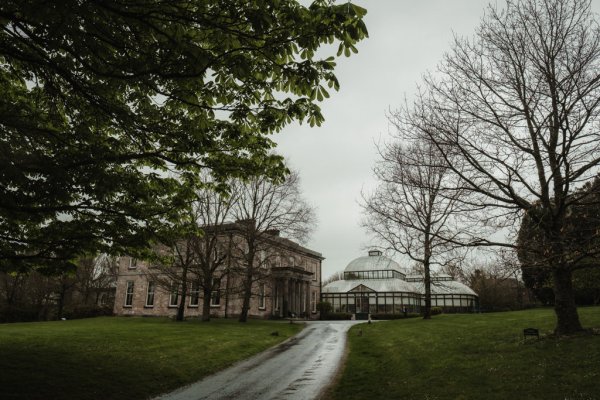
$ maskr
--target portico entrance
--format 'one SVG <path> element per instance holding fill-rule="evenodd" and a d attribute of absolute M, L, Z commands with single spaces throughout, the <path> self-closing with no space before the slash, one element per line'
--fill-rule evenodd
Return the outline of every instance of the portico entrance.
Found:
<path fill-rule="evenodd" d="M 298 267 L 281 267 L 272 269 L 273 279 L 273 300 L 271 313 L 276 316 L 283 317 L 303 317 L 307 315 L 310 310 L 310 284 L 312 277 L 312 273 Z"/>

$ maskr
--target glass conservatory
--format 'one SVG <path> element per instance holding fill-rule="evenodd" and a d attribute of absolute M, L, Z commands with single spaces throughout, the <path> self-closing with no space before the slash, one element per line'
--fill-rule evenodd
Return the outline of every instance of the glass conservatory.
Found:
<path fill-rule="evenodd" d="M 344 279 L 332 282 L 322 288 L 322 300 L 331 303 L 333 312 L 363 313 L 378 314 L 399 314 L 405 312 L 420 312 L 425 303 L 423 276 L 406 276 L 401 270 L 399 264 L 387 257 L 383 256 L 380 251 L 369 251 L 368 256 L 360 257 L 350 262 L 344 271 Z M 431 286 L 432 298 L 432 307 L 440 307 L 446 312 L 473 312 L 478 310 L 478 296 L 470 287 L 454 280 L 448 275 L 437 275 L 432 278 Z"/>

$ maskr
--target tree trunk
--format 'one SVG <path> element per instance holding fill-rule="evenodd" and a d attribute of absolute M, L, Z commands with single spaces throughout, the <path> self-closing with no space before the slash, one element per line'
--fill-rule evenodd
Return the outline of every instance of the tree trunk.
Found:
<path fill-rule="evenodd" d="M 230 286 L 230 278 L 231 276 L 229 272 L 228 272 L 226 276 L 226 285 L 224 301 L 225 307 L 224 314 L 224 318 L 229 318 L 229 306 Z M 227 270 L 230 271 L 230 269 Z"/>
<path fill-rule="evenodd" d="M 62 317 L 64 306 L 66 294 L 66 288 L 64 284 L 61 284 L 58 301 L 57 308 L 57 319 L 61 319 Z"/>
<path fill-rule="evenodd" d="M 178 307 L 176 319 L 176 321 L 184 321 L 187 295 L 186 290 L 182 290 L 182 293 L 180 303 Z"/>
<path fill-rule="evenodd" d="M 429 263 L 424 263 L 424 275 L 425 297 L 425 307 L 423 319 L 431 319 L 431 283 L 430 268 Z"/>
<path fill-rule="evenodd" d="M 201 320 L 205 322 L 211 321 L 210 320 L 210 307 L 212 291 L 212 285 L 211 287 L 212 281 L 211 284 L 206 284 L 206 282 L 203 286 L 203 301 L 202 316 Z"/>
<path fill-rule="evenodd" d="M 252 292 L 251 287 L 252 289 L 252 281 L 250 278 L 249 282 L 244 283 L 244 294 L 242 308 L 239 318 L 239 322 L 247 322 L 248 314 Z"/>
<path fill-rule="evenodd" d="M 431 227 L 430 217 L 428 217 L 427 224 L 427 228 L 425 233 L 424 244 L 424 260 L 423 264 L 424 270 L 425 301 L 425 307 L 423 319 L 431 319 L 431 273 L 430 269 L 431 249 L 431 242 L 429 234 L 429 230 Z M 431 211 L 433 205 L 430 205 L 429 210 Z"/>
<path fill-rule="evenodd" d="M 559 335 L 564 334 L 569 334 L 579 332 L 583 330 L 578 314 L 574 299 L 574 293 L 572 285 L 572 273 L 570 269 L 566 267 L 560 267 L 553 269 L 555 304 L 555 311 L 557 318 L 557 324 L 555 330 L 555 334 Z"/>
<path fill-rule="evenodd" d="M 250 302 L 252 294 L 252 286 L 254 275 L 254 245 L 249 243 L 248 262 L 244 284 L 243 282 L 244 289 L 242 309 L 239 318 L 239 322 L 247 322 L 248 314 L 250 306 Z"/>
<path fill-rule="evenodd" d="M 187 276 L 188 268 L 184 267 L 182 271 L 182 276 L 181 297 L 179 305 L 177 310 L 176 321 L 184 321 L 187 295 Z"/>

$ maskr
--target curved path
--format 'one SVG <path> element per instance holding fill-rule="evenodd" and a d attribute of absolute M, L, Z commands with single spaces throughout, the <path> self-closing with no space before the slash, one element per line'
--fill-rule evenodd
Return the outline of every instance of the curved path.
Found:
<path fill-rule="evenodd" d="M 309 399 L 316 399 L 329 384 L 336 373 L 345 348 L 346 340 L 346 333 L 350 327 L 361 321 L 311 321 L 299 334 L 276 346 L 196 383 L 160 397 L 161 400 L 238 399 L 242 400 Z"/>

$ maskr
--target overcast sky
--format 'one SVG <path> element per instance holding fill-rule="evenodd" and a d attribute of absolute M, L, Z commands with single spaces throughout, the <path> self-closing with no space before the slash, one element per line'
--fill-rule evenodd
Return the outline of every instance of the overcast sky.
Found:
<path fill-rule="evenodd" d="M 390 129 L 386 116 L 388 110 L 397 108 L 405 97 L 411 98 L 424 72 L 434 69 L 444 53 L 449 49 L 453 34 L 472 36 L 483 14 L 487 2 L 480 0 L 356 0 L 352 2 L 369 10 L 365 20 L 370 36 L 358 45 L 359 53 L 347 58 L 339 58 L 336 73 L 341 86 L 340 92 L 331 92 L 331 97 L 321 104 L 325 122 L 320 128 L 294 125 L 290 126 L 274 138 L 279 144 L 277 151 L 288 159 L 290 166 L 299 171 L 305 196 L 317 210 L 318 226 L 306 246 L 323 254 L 323 278 L 343 269 L 351 260 L 365 254 L 370 242 L 367 234 L 360 226 L 361 210 L 359 205 L 361 190 L 370 190 L 376 185 L 371 172 L 376 159 L 375 143 L 388 137 Z"/>
<path fill-rule="evenodd" d="M 279 144 L 277 151 L 288 159 L 290 166 L 299 171 L 305 196 L 316 209 L 319 224 L 306 247 L 322 253 L 325 258 L 323 265 L 323 278 L 343 269 L 351 260 L 365 254 L 370 243 L 367 233 L 360 227 L 361 213 L 359 203 L 362 190 L 370 190 L 376 185 L 371 171 L 376 159 L 375 143 L 387 139 L 390 130 L 385 112 L 398 108 L 405 97 L 410 99 L 425 72 L 434 71 L 443 54 L 449 50 L 453 34 L 472 37 L 489 2 L 484 0 L 355 0 L 352 2 L 369 10 L 365 20 L 370 37 L 357 45 L 359 53 L 347 58 L 339 58 L 336 71 L 341 87 L 339 92 L 330 92 L 331 97 L 321 104 L 325 122 L 320 128 L 292 125 L 274 138 Z M 600 1 L 595 0 L 592 7 L 598 12 Z M 503 6 L 504 0 L 498 0 L 497 4 Z M 401 262 L 401 257 L 393 257 Z"/>
<path fill-rule="evenodd" d="M 434 70 L 444 53 L 449 50 L 453 34 L 471 37 L 479 23 L 488 2 L 479 0 L 355 0 L 352 2 L 369 10 L 365 20 L 370 37 L 357 45 L 359 52 L 348 58 L 338 58 L 336 73 L 341 87 L 339 92 L 330 92 L 331 97 L 321 104 L 325 121 L 321 128 L 293 125 L 274 137 L 279 144 L 277 151 L 288 159 L 289 165 L 300 173 L 304 195 L 317 210 L 318 226 L 306 246 L 323 254 L 323 278 L 343 269 L 351 260 L 365 254 L 370 243 L 368 235 L 360 225 L 362 216 L 359 204 L 362 190 L 371 190 L 375 185 L 372 171 L 376 158 L 375 143 L 388 137 L 390 129 L 386 116 L 387 111 L 398 108 L 405 97 L 411 98 L 424 72 Z M 401 257 L 393 257 L 400 262 Z"/>

